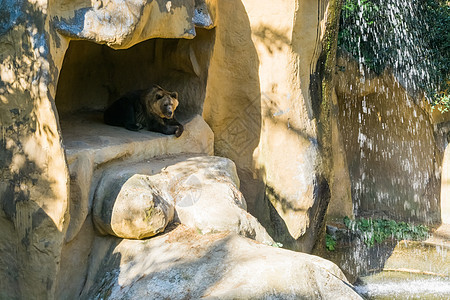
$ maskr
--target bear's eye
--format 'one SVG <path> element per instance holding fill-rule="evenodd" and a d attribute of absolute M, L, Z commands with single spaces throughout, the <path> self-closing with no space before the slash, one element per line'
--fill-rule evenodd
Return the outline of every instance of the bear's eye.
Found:
<path fill-rule="evenodd" d="M 163 98 L 163 95 L 159 94 L 157 94 L 156 97 L 157 100 L 159 100 Z"/>
<path fill-rule="evenodd" d="M 164 107 L 168 107 L 169 105 L 169 103 L 165 103 L 164 106 Z"/>

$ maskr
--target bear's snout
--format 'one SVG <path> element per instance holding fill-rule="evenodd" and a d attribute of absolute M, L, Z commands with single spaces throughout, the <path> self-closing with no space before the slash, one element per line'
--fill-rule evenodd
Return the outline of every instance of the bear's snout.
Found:
<path fill-rule="evenodd" d="M 174 111 L 173 112 L 172 108 L 167 107 L 164 114 L 167 118 L 171 119 L 173 117 Z"/>

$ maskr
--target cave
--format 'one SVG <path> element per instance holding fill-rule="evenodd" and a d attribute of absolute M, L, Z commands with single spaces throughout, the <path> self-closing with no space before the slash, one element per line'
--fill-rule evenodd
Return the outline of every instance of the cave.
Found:
<path fill-rule="evenodd" d="M 179 105 L 176 111 L 176 117 L 181 123 L 186 124 L 196 117 L 202 114 L 203 102 L 205 97 L 209 63 L 214 37 L 214 30 L 210 30 L 198 28 L 194 39 L 172 39 L 154 38 L 139 43 L 127 49 L 114 50 L 106 45 L 84 40 L 72 40 L 65 54 L 58 82 L 55 101 L 61 127 L 63 140 L 70 165 L 73 156 L 81 151 L 94 148 L 99 149 L 113 145 L 117 145 L 142 140 L 154 140 L 172 138 L 161 134 L 144 130 L 137 132 L 130 132 L 123 128 L 109 126 L 103 123 L 103 112 L 108 106 L 122 95 L 130 91 L 147 88 L 156 83 L 168 91 L 176 91 L 179 96 Z"/>

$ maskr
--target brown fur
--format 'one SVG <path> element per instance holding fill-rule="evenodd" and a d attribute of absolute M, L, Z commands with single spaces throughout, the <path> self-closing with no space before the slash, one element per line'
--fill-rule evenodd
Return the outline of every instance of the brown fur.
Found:
<path fill-rule="evenodd" d="M 174 117 L 175 110 L 179 104 L 178 99 L 178 94 L 175 92 L 170 92 L 165 90 L 159 86 L 155 85 L 150 88 L 145 90 L 140 90 L 128 93 L 117 100 L 106 110 L 104 115 L 105 123 L 114 126 L 122 126 L 130 130 L 136 131 L 145 128 L 152 131 L 160 132 L 166 134 L 175 134 L 178 138 L 183 131 L 183 127 Z"/>

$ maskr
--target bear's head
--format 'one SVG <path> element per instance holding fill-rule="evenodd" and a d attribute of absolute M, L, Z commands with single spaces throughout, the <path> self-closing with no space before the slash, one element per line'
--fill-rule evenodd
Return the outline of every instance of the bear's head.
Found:
<path fill-rule="evenodd" d="M 175 111 L 179 103 L 177 98 L 178 98 L 177 92 L 170 92 L 165 90 L 159 86 L 155 85 L 150 89 L 149 89 L 145 96 L 145 102 L 148 113 L 157 115 L 162 118 L 172 119 Z"/>

